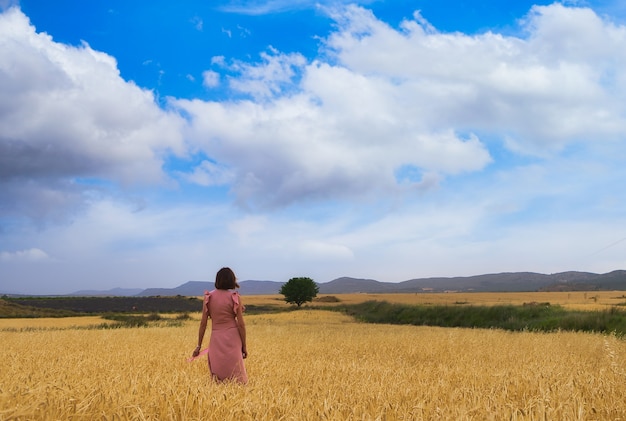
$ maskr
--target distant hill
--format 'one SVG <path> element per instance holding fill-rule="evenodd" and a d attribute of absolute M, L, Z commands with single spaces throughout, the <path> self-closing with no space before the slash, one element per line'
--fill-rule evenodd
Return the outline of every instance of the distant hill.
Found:
<path fill-rule="evenodd" d="M 318 283 L 320 294 L 367 293 L 403 293 L 461 291 L 488 292 L 572 291 L 617 290 L 626 290 L 626 270 L 618 270 L 603 274 L 571 271 L 553 274 L 544 274 L 529 272 L 518 272 L 478 275 L 465 277 L 443 277 L 421 278 L 395 283 L 366 279 L 343 277 L 324 283 Z M 190 281 L 174 288 L 151 288 L 137 291 L 136 296 L 201 296 L 205 290 L 214 290 L 214 282 L 204 281 Z M 251 280 L 240 281 L 242 295 L 260 295 L 277 294 L 284 282 Z M 133 290 L 116 288 L 108 291 L 80 291 L 70 295 L 129 295 Z"/>
<path fill-rule="evenodd" d="M 204 281 L 190 281 L 174 288 L 152 288 L 144 290 L 137 294 L 139 296 L 173 296 L 177 295 L 188 296 L 202 296 L 205 290 L 214 290 L 214 282 Z M 281 286 L 284 282 L 249 280 L 239 282 L 241 295 L 259 295 L 278 294 Z"/>
<path fill-rule="evenodd" d="M 587 276 L 577 276 L 578 272 L 565 272 L 563 277 L 559 277 L 555 282 L 545 287 L 541 288 L 542 291 L 582 291 L 605 290 L 626 290 L 626 271 L 622 270 L 617 270 L 604 274 L 599 274 L 586 273 Z"/>
<path fill-rule="evenodd" d="M 516 273 L 505 273 L 481 275 L 466 277 L 414 279 L 399 283 L 397 292 L 412 292 L 417 290 L 426 291 L 466 291 L 487 292 L 491 291 L 502 292 L 511 292 L 536 291 L 553 282 L 552 275 L 548 275 L 529 272 L 518 272 Z"/>
<path fill-rule="evenodd" d="M 331 294 L 354 293 L 375 293 L 394 292 L 398 284 L 382 282 L 370 279 L 363 279 L 347 277 L 342 277 L 326 283 L 319 283 L 320 294 Z"/>
<path fill-rule="evenodd" d="M 265 281 L 247 280 L 249 281 L 240 281 L 240 290 L 241 294 L 248 295 L 261 295 L 278 294 L 281 287 L 285 282 Z"/>
<path fill-rule="evenodd" d="M 102 291 L 100 290 L 81 290 L 67 295 L 76 296 L 135 296 L 139 294 L 145 290 L 138 288 L 134 289 L 130 288 L 114 288 L 107 290 Z"/>
<path fill-rule="evenodd" d="M 199 281 L 190 281 L 174 288 L 152 288 L 146 289 L 137 294 L 139 296 L 174 296 L 178 295 L 185 296 L 201 296 L 206 289 L 213 289 L 213 282 Z"/>
<path fill-rule="evenodd" d="M 368 279 L 340 278 L 330 282 L 319 284 L 321 294 L 359 293 L 402 293 L 460 291 L 487 292 L 530 292 L 535 291 L 614 290 L 626 290 L 626 271 L 619 270 L 604 274 L 598 274 L 583 272 L 566 272 L 547 275 L 529 272 L 522 272 L 491 274 L 463 277 L 443 277 L 414 279 L 397 283 L 386 283 Z"/>

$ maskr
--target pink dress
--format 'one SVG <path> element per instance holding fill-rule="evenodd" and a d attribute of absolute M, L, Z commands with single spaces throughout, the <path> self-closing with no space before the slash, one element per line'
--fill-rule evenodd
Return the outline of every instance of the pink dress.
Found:
<path fill-rule="evenodd" d="M 247 375 L 242 356 L 242 343 L 236 318 L 237 310 L 240 305 L 238 292 L 217 289 L 210 292 L 205 292 L 204 302 L 211 320 L 212 327 L 208 352 L 208 362 L 211 373 L 220 380 L 233 379 L 243 383 L 247 383 Z"/>

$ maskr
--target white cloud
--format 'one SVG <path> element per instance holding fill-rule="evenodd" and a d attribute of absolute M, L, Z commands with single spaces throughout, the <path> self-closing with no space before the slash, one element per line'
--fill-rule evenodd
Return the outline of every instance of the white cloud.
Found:
<path fill-rule="evenodd" d="M 309 8 L 315 3 L 310 0 L 272 0 L 270 1 L 262 0 L 260 1 L 233 1 L 221 7 L 220 9 L 225 12 L 251 15 L 261 15 L 273 13 L 278 13 L 296 9 Z"/>
<path fill-rule="evenodd" d="M 130 286 L 174 286 L 193 279 L 209 279 L 223 264 L 233 267 L 241 279 L 287 280 L 290 276 L 309 276 L 322 283 L 343 275 L 397 281 L 419 276 L 456 276 L 503 271 L 609 270 L 623 268 L 626 205 L 621 193 L 626 179 L 624 125 L 626 89 L 624 27 L 600 18 L 589 10 L 555 6 L 535 7 L 523 23 L 524 37 L 487 33 L 472 36 L 440 33 L 418 14 L 395 29 L 360 7 L 347 7 L 335 15 L 338 30 L 323 41 L 322 55 L 311 59 L 270 49 L 254 64 L 218 56 L 211 60 L 234 91 L 236 101 L 171 100 L 162 110 L 151 93 L 121 79 L 114 58 L 85 46 L 69 47 L 37 33 L 18 10 L 1 16 L 0 85 L 0 110 L 0 210 L 63 223 L 43 229 L 2 221 L 2 249 L 2 262 L 43 256 L 29 247 L 34 244 L 52 258 L 45 265 L 0 265 L 0 278 L 18 283 L 24 275 L 40 283 L 54 266 L 55 278 L 75 280 L 62 293 L 83 288 L 83 280 L 109 289 L 111 280 Z M 187 149 L 202 160 L 186 170 L 177 159 L 170 175 L 180 182 L 175 191 L 149 191 L 133 200 L 115 188 L 118 183 L 157 182 L 168 176 L 161 168 L 169 150 L 184 157 Z M 42 281 L 36 292 L 54 288 Z M 83 210 L 68 217 L 66 207 Z M 222 201 L 234 197 L 240 207 Z M 13 266 L 28 268 L 13 273 Z"/>
<path fill-rule="evenodd" d="M 203 79 L 203 86 L 207 87 L 208 88 L 215 88 L 215 87 L 219 86 L 220 80 L 220 74 L 214 71 L 208 70 L 202 73 Z"/>
<path fill-rule="evenodd" d="M 236 234 L 239 241 L 248 242 L 249 238 L 254 235 L 257 235 L 264 232 L 268 222 L 266 216 L 256 215 L 247 215 L 245 217 L 231 221 L 228 226 L 229 230 Z"/>
<path fill-rule="evenodd" d="M 269 0 L 256 0 L 252 1 L 230 1 L 225 5 L 221 6 L 220 9 L 225 12 L 252 15 L 256 16 L 261 15 L 290 12 L 294 10 L 313 9 L 322 7 L 335 6 L 343 4 L 369 4 L 377 0 Z"/>
<path fill-rule="evenodd" d="M 249 94 L 258 99 L 267 99 L 283 93 L 283 89 L 287 86 L 291 86 L 294 79 L 298 74 L 298 70 L 302 68 L 306 63 L 306 59 L 301 55 L 296 53 L 288 54 L 279 54 L 276 50 L 271 49 L 269 54 L 265 52 L 261 53 L 262 65 L 252 65 L 239 61 L 234 62 L 230 67 L 230 71 L 235 71 L 239 73 L 239 77 L 230 79 L 230 86 L 233 90 Z"/>
<path fill-rule="evenodd" d="M 223 56 L 215 56 L 211 58 L 211 64 L 223 66 L 225 66 L 225 57 Z"/>
<path fill-rule="evenodd" d="M 16 7 L 0 15 L 0 74 L 0 152 L 0 187 L 4 208 L 16 213 L 20 207 L 16 196 L 8 195 L 19 190 L 11 187 L 16 180 L 20 180 L 40 202 L 45 202 L 46 192 L 54 192 L 57 198 L 81 192 L 81 179 L 103 179 L 122 184 L 148 183 L 161 182 L 166 178 L 161 169 L 163 158 L 166 154 L 184 152 L 181 130 L 184 120 L 177 115 L 163 110 L 156 104 L 154 94 L 120 78 L 115 59 L 103 53 L 95 51 L 85 44 L 75 48 L 55 42 L 46 33 L 37 33 L 24 14 Z"/>
<path fill-rule="evenodd" d="M 0 261 L 9 262 L 31 262 L 44 261 L 51 260 L 47 253 L 41 249 L 35 248 L 30 249 L 22 250 L 12 252 L 4 251 L 0 252 Z"/>
<path fill-rule="evenodd" d="M 349 260 L 354 258 L 354 255 L 350 248 L 340 244 L 335 244 L 318 241 L 309 240 L 299 244 L 298 251 L 311 260 L 320 259 L 324 261 L 341 260 Z"/>
<path fill-rule="evenodd" d="M 231 170 L 224 166 L 205 160 L 200 163 L 197 167 L 195 167 L 191 173 L 179 173 L 181 177 L 185 179 L 188 182 L 204 186 L 212 186 L 227 185 L 233 180 L 234 176 Z"/>
<path fill-rule="evenodd" d="M 588 9 L 567 8 L 559 4 L 534 8 L 525 21 L 526 38 L 508 37 L 490 32 L 474 36 L 438 33 L 418 15 L 395 29 L 377 19 L 371 12 L 352 5 L 334 15 L 340 28 L 326 39 L 327 52 L 333 58 L 332 63 L 321 59 L 306 63 L 301 56 L 276 52 L 265 54 L 257 65 L 236 63 L 229 68 L 240 76 L 231 79 L 230 86 L 260 101 L 221 102 L 173 101 L 174 105 L 191 116 L 191 138 L 208 156 L 231 167 L 236 177 L 233 188 L 240 202 L 274 207 L 306 200 L 348 198 L 397 193 L 399 185 L 393 174 L 409 166 L 433 178 L 483 170 L 493 159 L 482 137 L 487 136 L 517 153 L 548 157 L 572 145 L 591 146 L 620 139 L 626 128 L 626 80 L 621 71 L 626 63 L 626 28 L 605 22 Z M 583 26 L 592 34 L 570 49 L 571 38 L 562 35 L 577 32 L 576 39 L 587 36 L 576 29 Z"/>
<path fill-rule="evenodd" d="M 190 21 L 192 23 L 196 30 L 201 31 L 203 30 L 203 19 L 198 16 L 194 16 Z"/>
<path fill-rule="evenodd" d="M 518 143 L 518 149 L 537 154 L 557 150 L 573 142 L 595 140 L 596 136 L 614 138 L 621 135 L 625 128 L 623 99 L 626 86 L 620 69 L 626 62 L 626 54 L 623 46 L 626 40 L 626 28 L 603 21 L 589 9 L 569 8 L 556 4 L 551 6 L 535 7 L 524 22 L 528 38 L 507 37 L 489 32 L 473 36 L 460 33 L 446 34 L 435 32 L 420 21 L 405 21 L 399 31 L 378 20 L 368 11 L 350 6 L 345 13 L 336 17 L 341 29 L 328 38 L 328 45 L 340 63 L 354 73 L 395 80 L 408 96 L 416 99 L 407 103 L 409 111 L 434 125 L 451 125 L 459 129 L 470 129 L 494 133 L 508 133 Z"/>
<path fill-rule="evenodd" d="M 0 12 L 14 6 L 19 6 L 20 2 L 19 0 L 0 0 Z"/>

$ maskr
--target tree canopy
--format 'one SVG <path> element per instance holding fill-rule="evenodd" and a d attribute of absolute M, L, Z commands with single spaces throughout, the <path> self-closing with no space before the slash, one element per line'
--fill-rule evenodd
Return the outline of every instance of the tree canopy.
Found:
<path fill-rule="evenodd" d="M 296 277 L 291 279 L 281 287 L 280 294 L 283 294 L 286 302 L 296 304 L 299 308 L 303 303 L 312 301 L 316 297 L 319 290 L 318 286 L 311 278 L 305 277 Z"/>

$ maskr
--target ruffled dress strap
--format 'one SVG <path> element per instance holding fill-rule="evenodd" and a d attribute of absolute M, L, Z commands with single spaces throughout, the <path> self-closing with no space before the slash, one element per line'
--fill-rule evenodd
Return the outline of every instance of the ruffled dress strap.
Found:
<path fill-rule="evenodd" d="M 232 291 L 233 309 L 234 313 L 237 314 L 238 309 L 241 305 L 241 309 L 243 313 L 245 310 L 245 305 L 241 304 L 240 300 L 240 296 L 238 292 L 234 291 L 233 293 Z"/>

